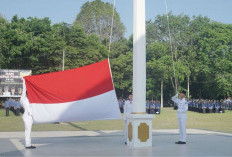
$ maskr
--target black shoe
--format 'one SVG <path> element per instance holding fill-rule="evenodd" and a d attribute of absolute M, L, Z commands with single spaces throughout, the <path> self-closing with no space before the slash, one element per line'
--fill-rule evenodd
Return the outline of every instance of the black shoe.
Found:
<path fill-rule="evenodd" d="M 125 145 L 127 145 L 127 141 L 125 141 Z"/>
<path fill-rule="evenodd" d="M 37 147 L 31 145 L 31 146 L 25 148 L 28 149 L 35 149 Z"/>
<path fill-rule="evenodd" d="M 176 142 L 174 143 L 176 144 L 186 144 L 186 142 L 180 141 Z"/>

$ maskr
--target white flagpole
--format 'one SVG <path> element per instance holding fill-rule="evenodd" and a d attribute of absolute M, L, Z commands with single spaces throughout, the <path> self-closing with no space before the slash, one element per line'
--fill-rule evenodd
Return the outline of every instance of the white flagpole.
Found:
<path fill-rule="evenodd" d="M 152 120 L 155 116 L 146 113 L 146 39 L 145 16 L 145 0 L 133 0 L 133 105 L 132 114 L 127 116 L 127 120 L 128 134 L 127 143 L 129 147 L 148 147 L 152 146 Z"/>
<path fill-rule="evenodd" d="M 133 21 L 133 112 L 138 113 L 136 112 L 141 112 L 145 113 L 146 109 L 145 107 L 146 101 L 146 40 L 145 19 L 145 0 L 134 0 Z"/>

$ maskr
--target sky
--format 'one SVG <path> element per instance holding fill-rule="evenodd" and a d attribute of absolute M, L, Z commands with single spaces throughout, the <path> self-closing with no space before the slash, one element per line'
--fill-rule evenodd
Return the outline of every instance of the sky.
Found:
<path fill-rule="evenodd" d="M 32 17 L 36 17 L 40 18 L 49 17 L 53 25 L 55 23 L 65 22 L 71 24 L 73 23 L 83 4 L 88 1 L 94 1 L 92 0 L 0 0 L 0 14 L 5 18 L 10 21 L 13 16 L 17 14 L 20 17 L 25 17 L 23 18 Z M 191 17 L 200 15 L 209 17 L 212 20 L 228 24 L 232 24 L 232 0 L 167 0 L 168 10 L 172 12 L 174 15 L 185 14 Z M 126 29 L 125 37 L 128 38 L 133 32 L 133 0 L 115 0 L 115 4 L 116 10 L 119 14 L 124 25 L 125 25 Z M 158 14 L 166 14 L 165 5 L 165 0 L 146 0 L 146 20 L 154 20 Z M 102 0 L 102 1 L 111 3 L 113 4 L 114 0 Z"/>

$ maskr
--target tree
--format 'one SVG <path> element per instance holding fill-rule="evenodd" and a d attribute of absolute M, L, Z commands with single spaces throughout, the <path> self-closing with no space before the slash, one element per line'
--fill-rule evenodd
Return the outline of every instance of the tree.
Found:
<path fill-rule="evenodd" d="M 83 27 L 87 35 L 93 34 L 93 33 L 99 36 L 100 40 L 105 42 L 107 46 L 108 42 L 109 43 L 112 24 L 113 7 L 109 2 L 105 3 L 100 0 L 96 0 L 91 2 L 87 2 L 81 7 L 81 11 L 80 12 L 77 16 L 75 22 L 74 20 L 74 25 L 79 25 Z M 112 42 L 120 40 L 123 36 L 125 31 L 125 28 L 123 24 L 120 20 L 120 17 L 115 8 L 113 27 L 112 34 Z"/>
<path fill-rule="evenodd" d="M 122 54 L 118 57 L 110 60 L 112 72 L 114 83 L 118 97 L 127 98 L 129 94 L 130 93 L 132 92 L 132 88 L 133 70 L 133 53 L 131 52 L 127 52 L 126 54 Z"/>
<path fill-rule="evenodd" d="M 162 108 L 163 106 L 163 90 L 164 84 L 166 84 L 173 75 L 172 66 L 172 60 L 171 56 L 168 52 L 168 48 L 166 44 L 164 43 L 159 42 L 155 42 L 150 44 L 147 46 L 147 99 L 154 99 L 159 100 L 160 97 L 161 101 Z M 170 92 L 166 92 L 165 96 L 166 98 L 169 94 L 170 96 Z"/>
<path fill-rule="evenodd" d="M 73 25 L 70 29 L 70 33 L 68 35 L 67 33 L 68 39 L 66 40 L 67 44 L 66 50 L 67 52 L 67 59 L 66 64 L 67 62 L 67 67 L 71 68 L 76 67 L 84 66 L 85 65 L 94 63 L 107 58 L 108 51 L 104 45 L 102 45 L 99 39 L 96 35 L 93 34 L 88 36 L 89 35 L 86 35 L 82 27 Z"/>
<path fill-rule="evenodd" d="M 152 21 L 147 22 L 147 32 L 150 34 L 147 34 L 147 40 L 149 45 L 155 43 L 159 42 L 164 44 L 168 49 L 168 56 L 169 54 L 171 56 L 173 52 L 173 64 L 174 64 L 171 68 L 174 66 L 175 72 L 175 77 L 174 75 L 174 71 L 172 71 L 173 76 L 171 74 L 170 80 L 172 83 L 174 91 L 175 91 L 175 86 L 176 86 L 180 89 L 181 87 L 182 89 L 181 84 L 186 76 L 187 73 L 185 73 L 181 70 L 189 71 L 187 67 L 181 61 L 181 57 L 182 59 L 184 55 L 185 57 L 186 46 L 189 40 L 188 36 L 189 36 L 188 26 L 190 22 L 190 18 L 186 15 L 180 15 L 176 16 L 171 13 L 168 14 L 169 18 L 171 37 L 171 40 L 169 35 L 168 24 L 166 15 L 158 15 L 153 23 Z M 159 56 L 163 56 L 167 54 L 162 54 L 159 50 L 155 52 L 159 54 Z M 169 45 L 170 39 L 172 45 L 172 50 L 171 48 L 170 43 Z"/>
<path fill-rule="evenodd" d="M 0 45 L 2 58 L 4 58 L 0 66 L 7 69 L 32 69 L 34 74 L 38 74 L 62 70 L 62 62 L 63 50 L 67 51 L 66 52 L 65 62 L 65 69 L 75 68 L 89 64 L 94 63 L 107 58 L 107 50 L 105 46 L 101 44 L 99 38 L 95 35 L 87 36 L 83 28 L 79 26 L 74 26 L 64 23 L 57 24 L 51 25 L 51 21 L 47 18 L 39 19 L 30 17 L 27 19 L 22 18 L 18 18 L 18 16 L 14 16 L 11 21 L 11 23 L 6 24 L 6 28 L 0 27 L 3 31 L 0 36 L 5 44 Z"/>
<path fill-rule="evenodd" d="M 185 15 L 178 15 L 176 16 L 169 13 L 170 27 L 174 57 L 173 62 L 175 68 L 179 89 L 190 89 L 192 98 L 202 98 L 217 99 L 231 95 L 231 68 L 232 70 L 231 63 L 231 47 L 232 35 L 231 30 L 232 26 L 229 24 L 224 24 L 212 21 L 206 17 L 198 16 L 191 19 Z M 158 15 L 154 22 L 150 21 L 147 22 L 147 61 L 148 73 L 147 77 L 148 93 L 158 95 L 158 89 L 153 89 L 152 86 L 157 85 L 168 64 L 167 62 L 171 55 L 167 25 L 167 19 L 166 15 Z M 167 87 L 174 84 L 173 79 L 173 73 L 172 68 L 169 71 L 171 79 L 166 81 L 161 79 L 161 84 L 164 81 L 164 90 L 168 96 L 170 92 L 170 87 Z M 164 53 L 164 47 L 169 53 Z"/>
<path fill-rule="evenodd" d="M 5 46 L 4 46 L 6 43 L 5 38 L 4 40 L 3 34 L 6 30 L 7 32 L 6 24 L 7 26 L 7 21 L 3 18 L 1 14 L 0 15 L 0 68 L 2 68 L 1 64 L 2 66 L 4 64 L 4 60 L 5 60 L 4 56 L 2 52 Z"/>
<path fill-rule="evenodd" d="M 127 98 L 128 96 L 132 91 L 133 68 L 133 55 L 132 51 L 133 45 L 131 44 L 133 41 L 132 37 L 128 40 L 124 38 L 120 40 L 113 43 L 112 44 L 111 48 L 112 48 L 110 53 L 109 54 L 110 61 L 113 79 L 114 81 L 114 85 L 116 90 L 117 96 L 123 98 Z"/>
<path fill-rule="evenodd" d="M 209 18 L 200 16 L 191 18 L 185 15 L 175 15 L 169 14 L 173 48 L 174 60 L 172 58 L 167 27 L 167 20 L 165 15 L 161 15 L 157 16 L 154 22 L 150 21 L 147 22 L 147 87 L 147 99 L 158 99 L 163 97 L 166 103 L 175 92 L 173 67 L 174 65 L 176 77 L 178 80 L 179 89 L 190 89 L 191 98 L 218 99 L 227 97 L 232 95 L 232 75 L 231 71 L 232 67 L 232 25 L 213 22 Z M 63 49 L 65 52 L 65 69 L 74 68 L 97 62 L 101 60 L 106 59 L 109 55 L 115 90 L 118 96 L 126 98 L 132 90 L 133 56 L 133 35 L 128 39 L 122 38 L 112 43 L 110 53 L 107 48 L 103 43 L 107 40 L 102 41 L 99 35 L 92 33 L 87 35 L 83 27 L 77 24 L 58 23 L 51 26 L 50 18 L 20 18 L 16 15 L 9 22 L 0 16 L 0 69 L 32 69 L 34 74 L 38 74 L 62 70 L 62 63 Z M 98 0 L 94 3 L 100 2 L 106 4 Z M 88 2 L 89 5 L 93 2 Z"/>
<path fill-rule="evenodd" d="M 198 70 L 196 77 L 199 81 L 204 83 L 197 83 L 193 84 L 197 87 L 193 93 L 200 93 L 202 97 L 209 98 L 222 98 L 231 95 L 232 90 L 230 88 L 232 84 L 231 77 L 232 60 L 231 57 L 231 37 L 232 39 L 231 27 L 232 25 L 218 23 L 216 22 L 211 22 L 208 26 L 204 27 L 200 32 L 196 40 L 197 55 L 196 60 L 198 60 L 197 68 Z"/>

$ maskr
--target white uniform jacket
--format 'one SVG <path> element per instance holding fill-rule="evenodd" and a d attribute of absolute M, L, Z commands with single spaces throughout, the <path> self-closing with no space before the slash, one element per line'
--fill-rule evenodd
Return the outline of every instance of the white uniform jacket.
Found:
<path fill-rule="evenodd" d="M 126 120 L 126 116 L 132 113 L 132 104 L 133 102 L 128 100 L 126 102 L 125 100 L 124 111 L 124 120 Z"/>
<path fill-rule="evenodd" d="M 178 94 L 174 95 L 176 96 L 173 96 L 171 100 L 175 102 L 178 106 L 177 114 L 178 118 L 183 118 L 181 117 L 186 118 L 186 113 L 188 109 L 188 104 L 185 98 L 181 99 L 178 98 Z"/>

